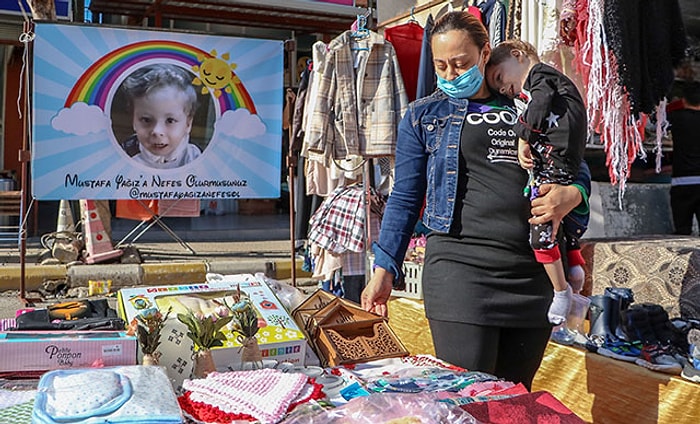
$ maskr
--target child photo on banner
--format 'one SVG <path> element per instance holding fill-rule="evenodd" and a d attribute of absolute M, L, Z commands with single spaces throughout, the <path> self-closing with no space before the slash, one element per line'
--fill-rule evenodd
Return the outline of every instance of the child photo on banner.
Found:
<path fill-rule="evenodd" d="M 32 157 L 32 195 L 39 200 L 78 199 L 117 199 L 173 201 L 199 199 L 277 198 L 280 194 L 283 82 L 283 43 L 279 41 L 138 29 L 124 29 L 37 21 L 34 54 Z"/>

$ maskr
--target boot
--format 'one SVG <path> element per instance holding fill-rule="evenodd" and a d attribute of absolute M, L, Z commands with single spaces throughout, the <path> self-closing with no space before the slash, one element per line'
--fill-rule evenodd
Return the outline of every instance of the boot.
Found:
<path fill-rule="evenodd" d="M 647 310 L 650 325 L 657 339 L 662 346 L 671 346 L 674 335 L 671 326 L 672 326 L 667 312 L 661 305 L 655 304 L 642 304 L 642 307 Z"/>
<path fill-rule="evenodd" d="M 624 324 L 624 329 L 628 339 L 631 341 L 640 341 L 645 345 L 659 344 L 651 325 L 648 310 L 642 305 L 637 305 L 622 312 L 622 320 Z"/>
<path fill-rule="evenodd" d="M 611 315 L 613 299 L 609 296 L 599 295 L 590 296 L 591 301 L 589 306 L 590 336 L 594 339 L 599 339 L 603 341 L 614 339 L 616 338 L 610 327 Z"/>
<path fill-rule="evenodd" d="M 623 340 L 627 340 L 628 338 L 626 333 L 623 327 L 623 323 L 620 318 L 623 312 L 627 310 L 630 304 L 634 302 L 632 290 L 628 288 L 616 287 L 606 287 L 604 296 L 610 297 L 613 301 L 615 311 L 611 312 L 609 326 L 616 339 Z"/>

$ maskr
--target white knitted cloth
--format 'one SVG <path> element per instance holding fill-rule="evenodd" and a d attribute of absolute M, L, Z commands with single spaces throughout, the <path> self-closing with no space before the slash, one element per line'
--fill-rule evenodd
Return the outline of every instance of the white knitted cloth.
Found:
<path fill-rule="evenodd" d="M 203 379 L 185 380 L 182 388 L 190 392 L 190 400 L 218 407 L 222 412 L 238 414 L 246 414 L 254 417 L 264 424 L 273 424 L 279 422 L 285 415 L 289 406 L 303 388 L 307 380 L 305 375 L 298 373 L 284 373 L 275 369 L 263 369 L 251 371 L 213 372 Z"/>

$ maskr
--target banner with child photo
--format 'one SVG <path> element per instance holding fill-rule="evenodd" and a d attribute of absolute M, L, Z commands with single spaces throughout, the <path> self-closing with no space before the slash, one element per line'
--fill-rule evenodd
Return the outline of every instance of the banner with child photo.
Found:
<path fill-rule="evenodd" d="M 33 53 L 31 157 L 32 196 L 39 200 L 76 199 L 149 199 L 166 200 L 199 199 L 275 198 L 280 196 L 283 83 L 283 41 L 277 41 L 143 29 L 139 30 L 69 24 L 37 22 Z"/>

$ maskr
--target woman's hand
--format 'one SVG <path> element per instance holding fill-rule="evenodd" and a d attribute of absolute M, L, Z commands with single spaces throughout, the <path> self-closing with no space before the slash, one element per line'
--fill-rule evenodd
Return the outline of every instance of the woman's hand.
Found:
<path fill-rule="evenodd" d="M 557 233 L 559 224 L 568 213 L 579 205 L 583 199 L 579 190 L 573 186 L 564 186 L 556 184 L 544 184 L 539 189 L 540 196 L 531 202 L 531 217 L 528 223 L 535 224 L 543 224 L 550 221 L 553 223 L 553 234 Z"/>
<path fill-rule="evenodd" d="M 361 307 L 367 311 L 375 313 L 383 317 L 388 317 L 388 312 L 387 303 L 391 295 L 393 284 L 394 275 L 383 269 L 377 266 L 370 280 L 362 292 L 361 297 Z"/>

